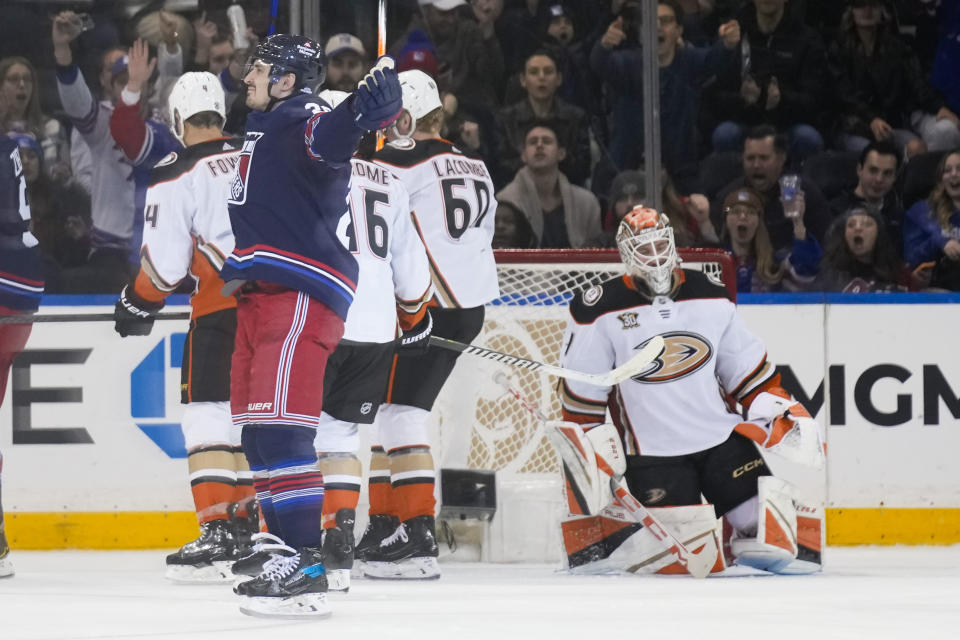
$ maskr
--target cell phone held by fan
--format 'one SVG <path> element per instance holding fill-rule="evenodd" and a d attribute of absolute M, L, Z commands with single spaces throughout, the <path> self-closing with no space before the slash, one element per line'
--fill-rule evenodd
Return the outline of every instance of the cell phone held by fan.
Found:
<path fill-rule="evenodd" d="M 622 29 L 626 37 L 623 43 L 628 46 L 638 45 L 640 41 L 640 35 L 639 31 L 642 23 L 642 9 L 639 0 L 626 0 L 621 7 L 618 15 L 622 20 Z"/>

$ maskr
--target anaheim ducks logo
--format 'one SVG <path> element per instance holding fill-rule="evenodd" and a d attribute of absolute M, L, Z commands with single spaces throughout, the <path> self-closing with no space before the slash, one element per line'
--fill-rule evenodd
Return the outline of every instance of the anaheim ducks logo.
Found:
<path fill-rule="evenodd" d="M 638 374 L 632 377 L 633 380 L 642 383 L 661 383 L 668 382 L 682 378 L 693 373 L 710 361 L 713 351 L 712 345 L 702 336 L 689 332 L 670 332 L 662 335 L 665 347 L 663 353 Z M 638 350 L 643 348 L 649 340 L 634 348 Z"/>

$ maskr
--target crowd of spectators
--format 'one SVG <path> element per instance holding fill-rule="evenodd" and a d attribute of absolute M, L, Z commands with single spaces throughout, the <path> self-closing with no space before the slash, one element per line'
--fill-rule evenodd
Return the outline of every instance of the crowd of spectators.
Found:
<path fill-rule="evenodd" d="M 646 201 L 645 172 L 657 171 L 663 208 L 671 220 L 679 246 L 723 247 L 735 257 L 739 291 L 837 291 L 960 290 L 960 3 L 937 0 L 659 0 L 657 6 L 661 167 L 645 164 L 640 6 L 638 0 L 393 0 L 389 3 L 387 47 L 401 70 L 419 68 L 435 78 L 442 93 L 446 138 L 486 160 L 497 189 L 496 248 L 612 248 L 617 223 L 633 206 Z M 35 230 L 47 262 L 49 292 L 117 292 L 137 262 L 143 195 L 152 165 L 179 145 L 167 129 L 166 91 L 183 71 L 208 70 L 219 77 L 227 97 L 228 133 L 242 134 L 246 116 L 242 76 L 249 49 L 272 30 L 284 31 L 286 15 L 272 16 L 269 0 L 242 0 L 249 28 L 242 32 L 227 18 L 227 0 L 203 0 L 172 5 L 91 0 L 78 3 L 14 3 L 0 32 L 0 132 L 16 139 L 22 149 Z M 375 2 L 319 2 L 328 70 L 324 88 L 351 91 L 375 58 Z"/>

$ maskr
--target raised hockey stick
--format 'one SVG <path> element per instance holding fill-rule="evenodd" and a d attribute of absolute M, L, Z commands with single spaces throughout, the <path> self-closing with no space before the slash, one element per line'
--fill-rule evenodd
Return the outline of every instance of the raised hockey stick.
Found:
<path fill-rule="evenodd" d="M 378 4 L 377 25 L 378 34 L 377 43 L 377 59 L 386 54 L 387 20 L 387 0 L 379 0 Z M 383 130 L 378 130 L 376 136 L 376 150 L 381 150 L 385 143 L 385 136 Z"/>
<path fill-rule="evenodd" d="M 618 503 L 631 515 L 635 522 L 642 524 L 663 546 L 694 578 L 704 578 L 710 573 L 716 561 L 716 546 L 711 547 L 714 553 L 710 553 L 711 545 L 706 545 L 698 552 L 691 551 L 672 533 L 638 500 L 630 493 L 623 476 L 610 476 L 611 489 Z M 501 371 L 494 376 L 495 381 L 511 394 L 526 410 L 547 427 L 547 418 L 540 408 L 515 387 Z M 556 449 L 554 441 L 548 433 L 548 439 Z"/>
<path fill-rule="evenodd" d="M 650 340 L 649 344 L 628 361 L 607 373 L 599 374 L 588 373 L 547 364 L 473 345 L 463 343 L 437 336 L 431 335 L 429 339 L 429 345 L 448 349 L 498 362 L 510 366 L 531 371 L 541 370 L 551 375 L 602 387 L 613 386 L 635 375 L 654 360 L 663 352 L 664 346 L 663 340 L 659 335 Z"/>
<path fill-rule="evenodd" d="M 44 314 L 28 314 L 5 316 L 0 316 L 0 324 L 19 324 L 57 322 L 114 321 L 114 313 L 108 313 Z M 190 320 L 191 312 L 168 312 L 155 315 L 153 320 Z"/>

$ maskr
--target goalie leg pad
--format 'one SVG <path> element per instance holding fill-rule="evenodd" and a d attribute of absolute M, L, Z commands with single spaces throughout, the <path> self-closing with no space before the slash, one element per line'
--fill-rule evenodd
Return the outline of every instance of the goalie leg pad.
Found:
<path fill-rule="evenodd" d="M 748 566 L 773 573 L 786 574 L 814 573 L 821 570 L 820 557 L 820 547 L 822 524 L 822 509 L 799 505 L 802 515 L 798 515 L 798 506 L 795 501 L 793 488 L 784 480 L 766 475 L 758 480 L 758 495 L 759 511 L 756 537 L 734 538 L 731 543 L 731 549 L 738 565 Z M 801 530 L 803 534 L 802 557 L 800 535 Z M 797 526 L 802 522 L 803 529 Z"/>
<path fill-rule="evenodd" d="M 574 514 L 595 515 L 613 499 L 609 487 L 609 480 L 603 481 L 599 476 L 593 444 L 585 435 L 580 425 L 570 422 L 546 423 L 546 432 L 553 447 L 561 458 L 568 502 L 569 511 Z M 603 494 L 605 484 L 607 496 Z"/>
<path fill-rule="evenodd" d="M 622 477 L 626 467 L 626 461 L 619 435 L 614 425 L 608 423 L 593 427 L 585 432 L 580 425 L 572 422 L 549 422 L 546 426 L 548 437 L 562 459 L 570 513 L 590 515 L 599 513 L 602 509 L 613 502 L 613 494 L 610 488 L 610 477 Z"/>
<path fill-rule="evenodd" d="M 577 574 L 629 573 L 644 574 L 686 574 L 685 570 L 646 527 L 630 521 L 630 516 L 620 506 L 609 506 L 598 516 L 571 519 L 562 523 L 563 535 L 570 571 Z M 649 509 L 693 553 L 706 546 L 705 552 L 717 557 L 712 572 L 723 571 L 725 566 L 719 547 L 718 522 L 712 505 L 695 505 Z"/>

